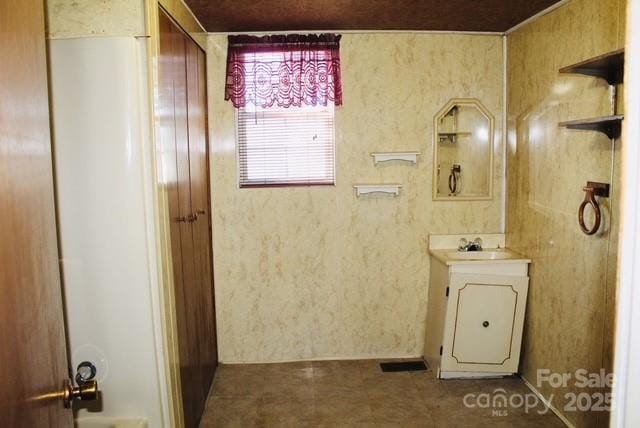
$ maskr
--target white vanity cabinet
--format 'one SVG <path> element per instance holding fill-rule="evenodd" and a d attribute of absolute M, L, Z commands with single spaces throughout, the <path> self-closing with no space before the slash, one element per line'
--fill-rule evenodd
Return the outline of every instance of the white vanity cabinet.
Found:
<path fill-rule="evenodd" d="M 498 260 L 453 259 L 455 250 L 432 251 L 425 345 L 425 359 L 441 378 L 492 377 L 517 373 L 518 369 L 528 287 L 528 261 L 516 253 L 500 250 L 501 254 L 514 255 Z"/>

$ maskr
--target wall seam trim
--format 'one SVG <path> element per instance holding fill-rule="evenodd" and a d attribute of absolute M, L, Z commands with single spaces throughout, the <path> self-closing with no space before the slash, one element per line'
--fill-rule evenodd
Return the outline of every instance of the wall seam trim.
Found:
<path fill-rule="evenodd" d="M 180 0 L 180 2 L 189 13 L 194 19 L 204 33 L 206 33 L 206 31 L 202 23 L 184 0 Z"/>
<path fill-rule="evenodd" d="M 319 33 L 336 32 L 342 34 L 399 34 L 452 35 L 494 36 L 504 36 L 504 32 L 461 31 L 429 30 L 350 30 L 328 29 L 318 29 L 314 30 L 288 30 L 270 31 L 266 30 L 262 31 L 246 31 L 242 32 L 224 31 L 207 32 L 208 35 L 263 35 L 267 34 L 274 35 L 281 35 L 307 33 L 315 34 Z"/>
<path fill-rule="evenodd" d="M 554 406 L 553 406 L 551 402 L 547 400 L 537 388 L 523 376 L 521 374 L 521 378 L 525 384 L 544 404 L 547 407 L 569 428 L 577 428 Z"/>
<path fill-rule="evenodd" d="M 550 6 L 527 19 L 515 25 L 503 33 L 504 35 L 508 35 L 522 27 L 523 27 L 554 11 L 555 10 L 569 3 L 570 0 L 560 0 L 560 1 Z"/>
<path fill-rule="evenodd" d="M 502 159 L 502 172 L 501 176 L 502 180 L 502 189 L 501 202 L 502 206 L 501 227 L 501 233 L 506 234 L 507 214 L 507 157 L 508 135 L 508 126 L 507 122 L 508 118 L 508 47 L 507 43 L 508 39 L 506 34 L 502 36 L 503 42 L 503 83 L 502 88 L 503 92 L 502 113 Z M 505 237 L 505 246 L 506 244 L 506 236 Z"/>

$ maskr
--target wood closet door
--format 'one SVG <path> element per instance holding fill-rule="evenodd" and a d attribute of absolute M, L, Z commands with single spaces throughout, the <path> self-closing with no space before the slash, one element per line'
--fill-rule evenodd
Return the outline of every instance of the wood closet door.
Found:
<path fill-rule="evenodd" d="M 191 202 L 196 218 L 193 224 L 193 230 L 197 284 L 201 298 L 198 303 L 197 312 L 199 319 L 200 363 L 201 367 L 203 396 L 207 396 L 211 385 L 217 362 L 217 357 L 214 298 L 213 293 L 210 194 L 208 163 L 206 70 L 206 54 L 191 40 L 187 38 L 187 70 L 189 125 L 189 153 L 191 172 Z"/>
<path fill-rule="evenodd" d="M 206 104 L 206 55 L 164 12 L 160 10 L 159 104 L 160 138 L 164 178 L 169 196 L 169 208 L 171 219 L 171 235 L 180 364 L 182 395 L 186 426 L 196 427 L 203 412 L 217 362 L 212 272 L 208 159 Z"/>
<path fill-rule="evenodd" d="M 159 142 L 161 146 L 164 180 L 168 191 L 174 280 L 174 292 L 180 364 L 181 387 L 185 424 L 188 428 L 197 426 L 201 413 L 202 396 L 200 382 L 198 335 L 197 317 L 193 309 L 197 302 L 198 297 L 195 291 L 195 268 L 193 252 L 193 237 L 191 223 L 187 220 L 191 217 L 190 175 L 188 137 L 186 64 L 185 41 L 183 34 L 161 10 L 159 14 L 160 34 L 159 79 L 159 104 L 157 108 L 160 124 Z"/>

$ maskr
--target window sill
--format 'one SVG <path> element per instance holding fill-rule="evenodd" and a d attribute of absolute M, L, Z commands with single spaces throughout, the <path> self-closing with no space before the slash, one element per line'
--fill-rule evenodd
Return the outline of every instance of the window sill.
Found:
<path fill-rule="evenodd" d="M 272 188 L 295 187 L 310 187 L 327 186 L 331 186 L 335 187 L 335 181 L 330 183 L 285 183 L 263 184 L 242 184 L 239 186 L 241 189 L 260 188 Z"/>

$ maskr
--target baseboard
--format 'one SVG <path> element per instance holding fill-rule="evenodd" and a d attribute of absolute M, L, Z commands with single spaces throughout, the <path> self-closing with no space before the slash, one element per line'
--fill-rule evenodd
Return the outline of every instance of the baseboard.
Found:
<path fill-rule="evenodd" d="M 553 405 L 544 397 L 540 391 L 538 391 L 536 387 L 523 376 L 521 378 L 527 387 L 556 415 L 567 427 L 571 428 L 575 428 L 575 425 L 568 421 L 568 419 Z"/>
<path fill-rule="evenodd" d="M 377 355 L 363 354 L 365 355 L 347 356 L 322 356 L 309 358 L 274 360 L 248 360 L 244 361 L 232 360 L 221 360 L 220 364 L 260 364 L 285 363 L 319 361 L 329 361 L 350 360 L 391 359 L 423 359 L 422 355 L 411 354 L 409 355 Z"/>

